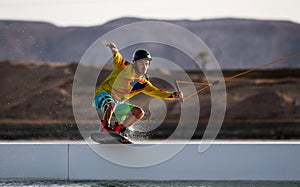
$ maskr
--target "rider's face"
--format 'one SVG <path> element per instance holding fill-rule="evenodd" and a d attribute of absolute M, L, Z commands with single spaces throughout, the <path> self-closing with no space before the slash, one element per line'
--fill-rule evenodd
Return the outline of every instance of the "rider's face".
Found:
<path fill-rule="evenodd" d="M 138 60 L 134 62 L 136 67 L 136 71 L 139 75 L 143 75 L 147 73 L 148 69 L 149 69 L 150 61 L 146 59 L 142 59 Z"/>

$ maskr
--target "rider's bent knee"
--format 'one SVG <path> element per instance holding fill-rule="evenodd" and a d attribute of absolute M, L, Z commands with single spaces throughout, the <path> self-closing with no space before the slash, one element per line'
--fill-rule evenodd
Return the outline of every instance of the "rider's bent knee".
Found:
<path fill-rule="evenodd" d="M 132 113 L 135 117 L 135 118 L 139 119 L 143 118 L 143 117 L 145 113 L 142 109 L 138 107 L 134 107 L 131 111 L 132 111 Z"/>

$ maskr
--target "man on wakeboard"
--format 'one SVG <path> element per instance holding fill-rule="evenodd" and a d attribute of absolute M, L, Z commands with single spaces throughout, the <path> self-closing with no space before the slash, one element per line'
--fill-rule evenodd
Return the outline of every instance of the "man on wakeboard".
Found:
<path fill-rule="evenodd" d="M 143 109 L 127 102 L 126 101 L 135 95 L 141 92 L 153 97 L 169 100 L 178 99 L 182 98 L 182 92 L 169 92 L 159 89 L 152 85 L 148 79 L 147 71 L 149 69 L 152 58 L 149 52 L 142 49 L 135 51 L 133 58 L 133 63 L 123 59 L 115 44 L 113 43 L 107 43 L 106 46 L 110 48 L 112 52 L 114 69 L 106 79 L 99 85 L 94 94 L 93 105 L 97 111 L 103 114 L 103 120 L 100 128 L 100 132 L 114 132 L 124 136 L 125 134 L 125 130 L 139 120 L 143 118 L 144 114 Z M 122 125 L 117 123 L 111 124 L 111 120 L 112 116 L 116 117 L 119 121 L 123 121 Z"/>

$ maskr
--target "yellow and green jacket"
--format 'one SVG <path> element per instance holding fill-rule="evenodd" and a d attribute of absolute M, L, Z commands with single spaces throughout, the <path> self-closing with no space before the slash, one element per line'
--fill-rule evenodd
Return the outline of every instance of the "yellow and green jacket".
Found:
<path fill-rule="evenodd" d="M 168 100 L 174 100 L 171 97 L 172 93 L 157 88 L 150 83 L 147 79 L 136 74 L 135 70 L 132 63 L 127 61 L 123 59 L 121 54 L 117 51 L 113 56 L 113 61 L 114 69 L 111 73 L 106 79 L 106 80 L 101 83 L 95 92 L 95 97 L 99 93 L 104 91 L 111 95 L 115 99 L 121 102 L 125 101 L 129 99 L 135 95 L 141 92 L 153 97 L 160 98 Z"/>

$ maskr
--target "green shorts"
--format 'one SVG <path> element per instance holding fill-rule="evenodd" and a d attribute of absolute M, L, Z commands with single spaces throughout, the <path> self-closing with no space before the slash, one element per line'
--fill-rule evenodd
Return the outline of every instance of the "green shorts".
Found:
<path fill-rule="evenodd" d="M 125 120 L 128 114 L 131 110 L 132 108 L 136 107 L 135 105 L 125 102 L 120 102 L 116 100 L 113 99 L 111 95 L 106 92 L 100 92 L 100 93 L 96 95 L 93 101 L 93 105 L 96 109 L 98 111 L 102 113 L 104 112 L 104 108 L 107 103 L 109 103 L 114 102 L 116 105 L 116 109 L 114 113 L 113 112 L 113 117 L 114 117 L 121 121 Z"/>

